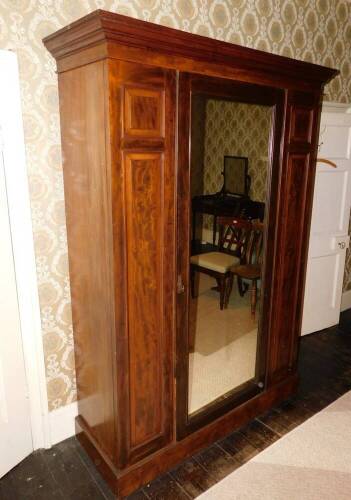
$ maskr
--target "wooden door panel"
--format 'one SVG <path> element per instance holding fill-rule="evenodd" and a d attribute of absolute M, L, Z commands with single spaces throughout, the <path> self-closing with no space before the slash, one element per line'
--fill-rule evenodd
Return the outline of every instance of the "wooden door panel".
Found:
<path fill-rule="evenodd" d="M 170 71 L 111 60 L 110 65 L 110 87 L 115 125 L 111 132 L 115 155 L 111 162 L 116 164 L 113 183 L 115 187 L 114 210 L 115 241 L 120 241 L 123 231 L 125 244 L 123 248 L 116 247 L 115 258 L 115 273 L 122 274 L 121 287 L 116 296 L 117 324 L 116 332 L 120 348 L 117 353 L 118 373 L 118 397 L 119 413 L 124 419 L 118 422 L 120 465 L 132 463 L 164 446 L 172 438 L 173 418 L 173 330 L 175 275 L 174 264 L 175 229 L 174 212 L 174 153 L 175 73 Z M 127 299 L 125 304 L 120 298 L 125 292 Z"/>
<path fill-rule="evenodd" d="M 344 268 L 344 262 L 346 250 L 338 252 L 334 252 L 328 255 L 309 260 L 307 277 L 306 282 L 306 291 L 304 304 L 304 308 L 309 314 L 304 313 L 302 335 L 324 329 L 335 325 L 338 321 L 340 313 L 340 304 L 341 298 L 340 283 L 342 283 Z M 328 286 L 324 286 L 326 282 Z"/>
<path fill-rule="evenodd" d="M 158 389 L 162 387 L 162 366 L 161 357 L 164 346 L 162 325 L 163 321 L 164 298 L 162 292 L 162 271 L 165 256 L 162 247 L 162 224 L 164 213 L 162 203 L 163 181 L 162 177 L 163 161 L 161 154 L 130 153 L 125 156 L 127 224 L 128 298 L 128 309 L 130 373 L 130 407 L 131 445 L 133 449 L 162 433 L 162 400 Z"/>
<path fill-rule="evenodd" d="M 278 377 L 282 374 L 287 372 L 290 367 L 292 342 L 292 334 L 295 330 L 296 312 L 300 282 L 299 277 L 303 227 L 305 223 L 304 219 L 308 174 L 309 154 L 293 153 L 288 155 L 286 166 L 286 184 L 284 213 L 280 227 L 281 239 L 281 245 L 279 251 L 280 268 L 279 287 L 276 293 L 276 317 L 280 319 L 271 332 L 272 338 L 270 377 Z"/>
<path fill-rule="evenodd" d="M 332 168 L 321 163 L 318 163 L 318 176 L 316 177 L 314 201 L 312 219 L 312 225 L 315 233 L 325 235 L 326 233 L 344 235 L 348 233 L 349 217 L 349 208 L 345 199 L 348 195 L 347 190 L 348 189 L 349 169 L 338 161 L 337 168 Z M 324 243 L 319 241 L 318 248 L 312 248 L 312 256 L 321 251 L 320 245 Z M 333 249 L 329 243 L 327 251 Z"/>
<path fill-rule="evenodd" d="M 124 132 L 128 135 L 142 137 L 164 137 L 164 91 L 141 87 L 134 87 L 124 89 Z"/>
<path fill-rule="evenodd" d="M 301 141 L 306 142 L 310 145 L 312 135 L 313 113 L 313 109 L 306 107 L 296 107 L 292 110 L 291 114 L 290 129 L 291 127 L 290 136 L 290 141 Z"/>
<path fill-rule="evenodd" d="M 320 153 L 320 157 L 325 158 L 331 158 L 334 160 L 346 160 L 350 159 L 351 151 L 351 127 L 337 125 L 335 124 L 330 125 L 322 123 L 321 130 Z"/>
<path fill-rule="evenodd" d="M 317 120 L 319 116 L 320 98 L 319 93 L 287 92 L 288 102 L 286 122 L 290 124 L 286 131 L 285 138 L 285 153 L 282 164 L 280 199 L 278 211 L 278 241 L 275 268 L 275 294 L 276 300 L 273 326 L 270 333 L 271 337 L 269 354 L 270 360 L 268 378 L 270 384 L 277 382 L 287 376 L 288 372 L 296 369 L 298 346 L 298 338 L 301 329 L 306 265 L 315 173 L 315 165 L 319 124 Z"/>

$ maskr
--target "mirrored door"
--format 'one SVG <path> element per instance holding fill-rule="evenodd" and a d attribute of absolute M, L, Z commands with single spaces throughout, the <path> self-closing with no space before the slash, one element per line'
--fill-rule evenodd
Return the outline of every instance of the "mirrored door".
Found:
<path fill-rule="evenodd" d="M 267 89 L 260 96 L 252 92 L 251 86 L 233 85 L 216 85 L 214 79 L 188 78 L 181 80 L 180 95 L 182 110 L 187 109 L 189 142 L 188 150 L 180 144 L 180 160 L 184 162 L 179 181 L 184 197 L 178 208 L 178 281 L 181 285 L 178 291 L 178 355 L 182 372 L 178 374 L 178 413 L 180 434 L 186 434 L 186 430 L 198 427 L 260 392 L 265 386 L 265 329 L 261 328 L 262 322 L 263 299 L 266 285 L 264 275 L 266 260 L 274 137 L 277 97 L 274 91 L 267 96 Z"/>
<path fill-rule="evenodd" d="M 191 149 L 190 153 L 191 171 L 191 195 L 193 216 L 190 222 L 195 225 L 190 229 L 192 236 L 190 258 L 189 354 L 188 415 L 193 415 L 234 391 L 240 391 L 248 381 L 257 381 L 256 364 L 258 344 L 260 310 L 262 291 L 262 267 L 264 260 L 265 213 L 272 115 L 272 107 L 209 97 L 199 94 L 192 101 Z M 200 127 L 196 120 L 198 114 L 204 117 Z"/>

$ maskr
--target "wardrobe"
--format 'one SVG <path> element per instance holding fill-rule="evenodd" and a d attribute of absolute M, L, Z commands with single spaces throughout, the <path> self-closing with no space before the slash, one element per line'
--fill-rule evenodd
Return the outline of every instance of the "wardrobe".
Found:
<path fill-rule="evenodd" d="M 76 422 L 77 436 L 115 493 L 124 496 L 207 445 L 224 436 L 292 394 L 297 388 L 298 341 L 300 333 L 320 112 L 324 85 L 337 74 L 335 70 L 258 51 L 98 10 L 45 38 L 44 44 L 57 61 L 65 195 L 79 412 Z M 189 412 L 189 313 L 191 300 L 189 292 L 189 262 L 191 251 L 191 209 L 190 174 L 193 121 L 191 107 L 194 97 L 263 106 L 270 111 L 267 187 L 265 206 L 264 257 L 261 270 L 260 305 L 256 320 L 258 330 L 251 376 L 194 412 Z"/>

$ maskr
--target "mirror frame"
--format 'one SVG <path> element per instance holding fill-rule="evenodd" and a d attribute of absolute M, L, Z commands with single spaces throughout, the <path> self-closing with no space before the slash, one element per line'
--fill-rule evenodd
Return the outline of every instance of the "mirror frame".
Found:
<path fill-rule="evenodd" d="M 180 439 L 197 430 L 264 391 L 267 385 L 266 371 L 268 338 L 271 326 L 272 294 L 272 277 L 273 259 L 277 242 L 276 227 L 278 214 L 277 209 L 279 194 L 279 182 L 282 166 L 280 159 L 281 146 L 284 134 L 283 123 L 286 102 L 284 90 L 272 87 L 180 72 L 179 83 L 179 120 L 178 163 L 177 244 L 177 273 L 183 276 L 185 293 L 177 296 L 177 338 L 176 342 L 177 358 L 176 376 L 177 380 L 176 408 L 177 438 Z M 243 103 L 268 106 L 272 108 L 272 121 L 269 144 L 264 242 L 265 254 L 262 273 L 262 286 L 263 292 L 258 315 L 258 337 L 256 363 L 256 371 L 257 377 L 246 382 L 193 414 L 188 415 L 189 367 L 189 343 L 188 339 L 189 309 L 189 272 L 191 229 L 191 195 L 190 190 L 191 146 L 191 96 L 200 94 L 207 98 L 215 98 Z"/>

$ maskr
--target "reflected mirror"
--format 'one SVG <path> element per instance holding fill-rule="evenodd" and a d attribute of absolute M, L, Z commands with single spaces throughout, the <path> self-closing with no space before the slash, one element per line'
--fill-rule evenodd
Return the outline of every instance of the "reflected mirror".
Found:
<path fill-rule="evenodd" d="M 248 173 L 248 157 L 228 156 L 224 156 L 224 169 L 222 173 L 223 177 L 223 185 L 222 192 L 229 194 L 235 194 L 239 196 L 248 196 L 250 187 L 251 179 Z"/>
<path fill-rule="evenodd" d="M 193 95 L 191 115 L 191 160 L 192 238 L 190 263 L 189 361 L 188 413 L 190 417 L 232 395 L 245 393 L 250 385 L 261 386 L 258 377 L 260 304 L 262 293 L 261 275 L 264 252 L 265 213 L 272 115 L 272 108 L 268 106 L 249 104 L 214 98 L 203 95 Z"/>

